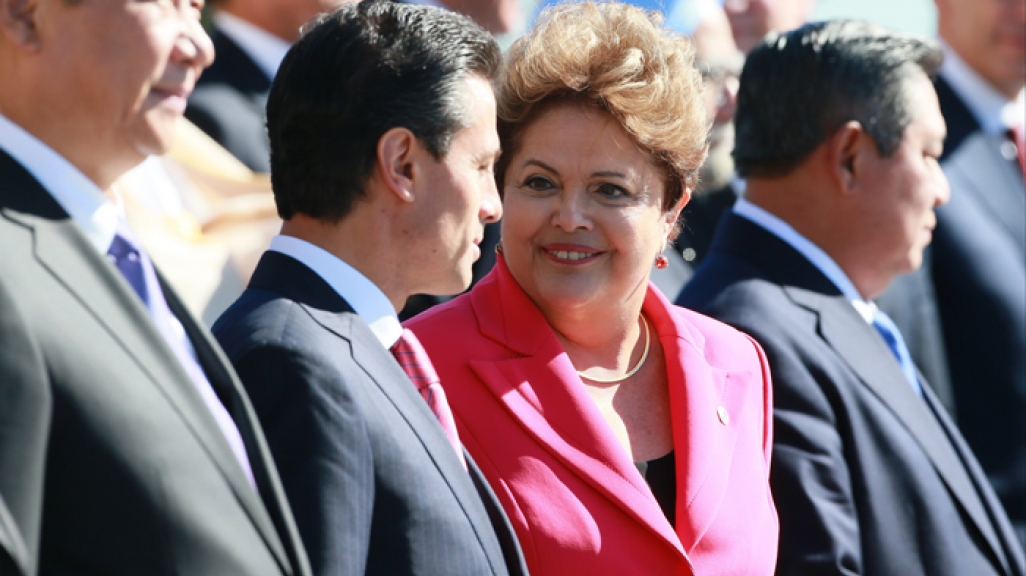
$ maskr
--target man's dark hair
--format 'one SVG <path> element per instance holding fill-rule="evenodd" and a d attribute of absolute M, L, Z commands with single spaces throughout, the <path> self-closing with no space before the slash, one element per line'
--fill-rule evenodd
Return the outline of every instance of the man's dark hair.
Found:
<path fill-rule="evenodd" d="M 273 83 L 266 108 L 271 154 L 271 177 L 279 215 L 286 220 L 299 213 L 325 221 L 337 221 L 345 217 L 360 198 L 375 165 L 377 144 L 386 131 L 400 126 L 410 130 L 427 150 L 440 160 L 448 153 L 454 135 L 471 124 L 460 89 L 468 76 L 477 75 L 495 84 L 501 67 L 501 52 L 494 39 L 467 17 L 438 8 L 369 0 L 348 5 L 315 20 L 286 55 Z"/>
<path fill-rule="evenodd" d="M 916 66 L 930 77 L 935 74 L 943 59 L 942 51 L 934 42 L 862 22 L 847 20 L 810 23 L 788 33 L 769 36 L 748 55 L 741 75 L 735 119 L 736 146 L 733 154 L 741 177 L 774 177 L 786 175 L 797 166 L 817 147 L 846 122 L 858 121 L 868 133 L 884 157 L 895 153 L 912 118 L 914 103 L 907 100 L 905 83 Z"/>

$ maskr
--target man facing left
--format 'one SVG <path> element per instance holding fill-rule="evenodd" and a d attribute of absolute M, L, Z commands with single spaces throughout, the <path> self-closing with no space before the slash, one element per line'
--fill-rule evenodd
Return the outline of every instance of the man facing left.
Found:
<path fill-rule="evenodd" d="M 8 510 L 0 509 L 0 574 L 209 575 L 305 575 L 310 570 L 265 442 L 245 394 L 215 342 L 187 312 L 140 249 L 114 201 L 105 193 L 115 179 L 151 154 L 165 152 L 197 76 L 213 59 L 211 43 L 199 24 L 200 0 L 0 0 L 0 255 L 0 495 Z"/>

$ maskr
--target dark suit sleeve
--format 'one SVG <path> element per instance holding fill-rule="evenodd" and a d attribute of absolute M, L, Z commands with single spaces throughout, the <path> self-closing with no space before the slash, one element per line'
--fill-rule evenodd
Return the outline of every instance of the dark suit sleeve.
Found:
<path fill-rule="evenodd" d="M 738 327 L 753 335 L 765 350 L 773 374 L 774 388 L 773 458 L 770 475 L 770 481 L 781 524 L 781 537 L 777 576 L 849 575 L 860 574 L 862 562 L 858 522 L 844 444 L 837 428 L 847 425 L 839 421 L 832 397 L 834 376 L 808 359 L 800 357 L 802 347 L 786 340 L 786 330 L 758 329 L 748 325 Z"/>
<path fill-rule="evenodd" d="M 39 553 L 39 536 L 42 514 L 43 477 L 52 403 L 44 361 L 16 305 L 0 283 L 0 575 L 33 575 Z"/>
<path fill-rule="evenodd" d="M 275 461 L 314 573 L 319 576 L 361 575 L 365 572 L 374 498 L 374 479 L 371 449 L 363 422 L 346 385 L 339 385 L 340 374 L 329 363 L 298 345 L 261 343 L 232 358 L 256 410 Z"/>

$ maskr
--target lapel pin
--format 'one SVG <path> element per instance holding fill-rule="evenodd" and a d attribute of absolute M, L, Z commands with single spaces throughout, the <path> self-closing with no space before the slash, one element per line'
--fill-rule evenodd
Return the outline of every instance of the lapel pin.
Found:
<path fill-rule="evenodd" d="M 729 413 L 727 411 L 722 405 L 717 408 L 717 416 L 721 423 L 725 425 L 729 425 L 730 419 Z"/>

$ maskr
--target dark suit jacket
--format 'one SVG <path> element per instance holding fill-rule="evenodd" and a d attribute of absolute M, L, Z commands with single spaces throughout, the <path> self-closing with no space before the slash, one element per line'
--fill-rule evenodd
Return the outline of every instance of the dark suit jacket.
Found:
<path fill-rule="evenodd" d="M 282 253 L 265 252 L 246 291 L 215 324 L 214 331 L 232 360 L 250 394 L 279 465 L 286 490 L 316 575 L 465 576 L 524 574 L 523 560 L 507 519 L 474 463 L 468 458 L 470 475 L 463 469 L 432 412 L 391 355 L 344 299 L 309 268 Z"/>
<path fill-rule="evenodd" d="M 254 411 L 220 349 L 185 309 L 167 284 L 162 286 L 169 305 L 188 332 L 202 367 L 241 432 L 260 492 L 253 490 L 208 408 L 130 286 L 91 244 L 55 201 L 19 164 L 0 150 L 0 494 L 9 509 L 0 511 L 0 574 L 13 573 L 4 551 L 23 574 L 57 574 L 306 575 L 310 569 Z"/>
<path fill-rule="evenodd" d="M 1024 575 L 1023 554 L 1004 512 L 967 445 L 928 386 L 921 399 L 911 388 L 886 343 L 830 281 L 792 247 L 752 222 L 732 213 L 721 225 L 711 253 L 682 294 L 678 303 L 712 316 L 751 334 L 766 350 L 774 380 L 775 436 L 771 482 L 782 525 L 778 574 L 859 574 L 917 576 Z"/>
<path fill-rule="evenodd" d="M 272 81 L 244 51 L 227 36 L 215 28 L 212 35 L 216 56 L 214 63 L 202 74 L 189 101 L 185 116 L 254 172 L 270 173 L 269 143 L 266 131 L 266 104 Z"/>
<path fill-rule="evenodd" d="M 990 478 L 1011 517 L 1026 539 L 1026 190 L 1019 165 L 1001 155 L 1001 138 L 983 135 L 975 118 L 941 77 L 936 83 L 941 109 L 949 128 L 942 165 L 952 187 L 951 202 L 937 210 L 937 224 L 932 245 L 932 276 L 944 335 L 959 426 Z"/>

